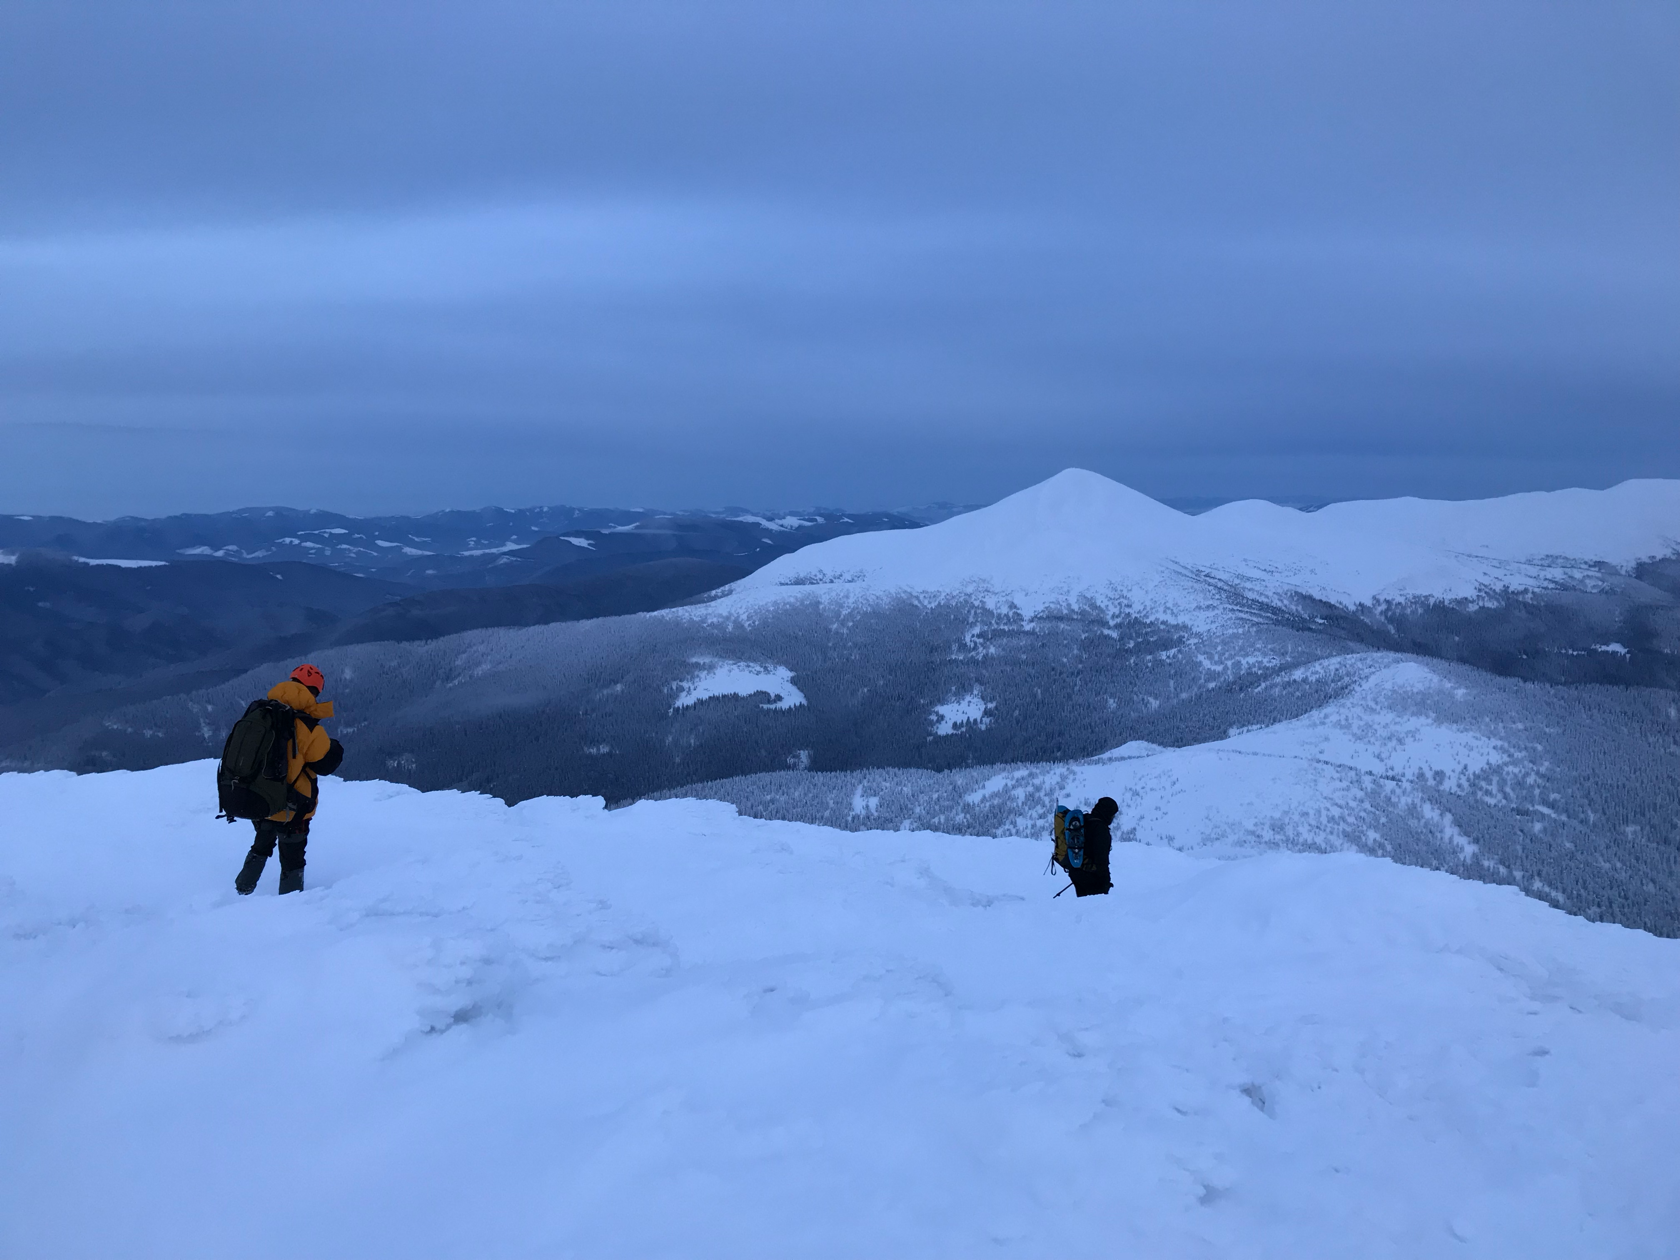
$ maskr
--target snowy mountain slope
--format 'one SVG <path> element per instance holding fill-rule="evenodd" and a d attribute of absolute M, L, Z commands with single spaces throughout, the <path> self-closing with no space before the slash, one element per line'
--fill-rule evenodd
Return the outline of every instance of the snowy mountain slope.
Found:
<path fill-rule="evenodd" d="M 0 989 L 9 1017 L 0 1066 L 0 1253 L 23 1256 L 620 1256 L 1099 1255 L 1320 1258 L 1668 1257 L 1680 1232 L 1680 1175 L 1667 1155 L 1680 1117 L 1680 943 L 1568 917 L 1509 891 L 1352 855 L 1275 854 L 1221 863 L 1139 844 L 1118 847 L 1113 897 L 1051 901 L 1042 843 L 910 833 L 854 833 L 738 818 L 722 804 L 660 801 L 606 813 L 587 800 L 498 801 L 373 783 L 330 784 L 302 896 L 232 895 L 243 832 L 212 820 L 206 764 L 137 774 L 0 776 L 5 871 Z"/>
<path fill-rule="evenodd" d="M 479 631 L 427 643 L 358 645 L 315 655 L 330 680 L 359 776 L 398 774 L 423 787 L 468 787 L 513 797 L 592 793 L 618 799 L 724 775 L 783 768 L 804 749 L 817 769 L 902 763 L 946 767 L 994 761 L 1086 757 L 1135 737 L 1175 744 L 1222 736 L 1230 726 L 1294 716 L 1323 701 L 1324 687 L 1279 688 L 1257 707 L 1248 701 L 1251 688 L 1300 664 L 1347 652 L 1344 644 L 1293 631 L 1247 632 L 1240 639 L 1191 641 L 1174 627 L 1104 615 L 1096 626 L 1083 616 L 1034 622 L 964 602 L 931 603 L 891 600 L 841 619 L 821 604 L 795 600 L 751 621 L 644 616 L 507 631 Z M 272 685 L 260 671 L 201 692 L 119 712 L 41 737 L 6 768 L 133 768 L 219 752 L 222 735 L 251 697 Z M 989 728 L 971 722 L 951 739 L 930 741 L 930 710 L 979 686 L 999 707 Z M 720 663 L 797 690 L 807 703 L 768 708 L 733 685 L 720 691 L 704 684 Z M 1094 685 L 1115 701 L 1072 722 L 1067 714 Z"/>
<path fill-rule="evenodd" d="M 888 768 L 821 774 L 779 772 L 694 784 L 657 794 L 657 798 L 699 797 L 729 802 L 746 814 L 853 829 L 918 828 L 989 836 L 1044 835 L 1056 804 L 1087 807 L 1104 794 L 1120 803 L 1117 833 L 1128 840 L 1221 856 L 1267 851 L 1360 852 L 1522 889 L 1569 912 L 1680 937 L 1680 710 L 1647 692 L 1595 697 L 1577 705 L 1578 691 L 1535 688 L 1416 658 L 1374 653 L 1326 660 L 1296 672 L 1319 678 L 1333 698 L 1299 717 L 1176 749 L 1138 741 L 1081 761 L 931 771 Z"/>
<path fill-rule="evenodd" d="M 713 611 L 731 611 L 782 595 L 784 587 L 834 587 L 854 598 L 862 591 L 982 592 L 1031 610 L 1055 601 L 1111 594 L 1135 610 L 1180 617 L 1204 617 L 1225 605 L 1218 584 L 1233 584 L 1250 596 L 1306 595 L 1342 606 L 1408 598 L 1469 599 L 1485 593 L 1590 583 L 1601 565 L 1624 567 L 1680 553 L 1680 481 L 1630 481 L 1606 491 L 1568 490 L 1462 503 L 1408 499 L 1339 503 L 1310 514 L 1260 501 L 1234 502 L 1197 516 L 1186 515 L 1094 473 L 1071 469 L 984 509 L 902 536 L 855 535 L 815 545 L 776 561 L 735 585 L 735 597 Z"/>
<path fill-rule="evenodd" d="M 1415 661 L 1372 654 L 1309 666 L 1309 672 L 1352 675 L 1352 685 L 1334 700 L 1297 719 L 1251 730 L 1235 729 L 1227 738 L 1175 749 L 1140 741 L 1082 761 L 911 774 L 889 768 L 834 776 L 786 774 L 745 777 L 672 789 L 653 799 L 697 797 L 725 800 L 752 814 L 860 829 L 926 826 L 964 834 L 1041 835 L 1057 803 L 1088 807 L 1098 796 L 1111 795 L 1122 805 L 1117 827 L 1131 840 L 1221 855 L 1278 848 L 1300 851 L 1365 851 L 1379 844 L 1379 818 L 1388 803 L 1376 799 L 1379 783 L 1404 788 L 1418 781 L 1463 790 L 1476 773 L 1509 766 L 1518 752 L 1482 731 L 1417 705 L 1403 716 L 1396 699 L 1439 699 L 1451 684 Z"/>

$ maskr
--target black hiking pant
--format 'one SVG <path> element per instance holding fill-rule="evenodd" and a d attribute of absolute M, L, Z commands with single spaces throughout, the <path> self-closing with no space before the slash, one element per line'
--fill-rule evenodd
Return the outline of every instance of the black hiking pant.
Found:
<path fill-rule="evenodd" d="M 308 823 L 304 823 L 301 830 L 292 830 L 293 824 L 277 822 L 265 819 L 254 823 L 256 834 L 251 853 L 266 858 L 272 856 L 278 843 L 280 867 L 282 871 L 303 870 L 306 864 L 305 855 Z"/>
<path fill-rule="evenodd" d="M 1077 896 L 1082 897 L 1090 895 L 1106 895 L 1112 887 L 1109 871 L 1105 866 L 1101 868 L 1080 868 L 1070 872 L 1070 878 Z"/>

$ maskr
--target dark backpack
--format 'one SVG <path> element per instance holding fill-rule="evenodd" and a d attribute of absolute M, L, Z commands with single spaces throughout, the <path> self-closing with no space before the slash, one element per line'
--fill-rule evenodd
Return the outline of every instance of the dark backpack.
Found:
<path fill-rule="evenodd" d="M 1084 859 L 1084 815 L 1082 811 L 1058 805 L 1053 816 L 1053 832 L 1055 841 L 1054 858 L 1055 862 L 1069 872 L 1082 868 Z"/>
<path fill-rule="evenodd" d="M 220 816 L 232 823 L 235 819 L 262 820 L 293 806 L 288 777 L 289 759 L 296 740 L 296 711 L 278 701 L 263 699 L 252 702 L 235 723 L 225 743 L 217 776 Z"/>

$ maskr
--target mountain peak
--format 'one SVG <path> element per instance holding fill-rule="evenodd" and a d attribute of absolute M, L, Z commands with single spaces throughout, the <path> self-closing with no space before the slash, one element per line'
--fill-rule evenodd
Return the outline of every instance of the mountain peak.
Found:
<path fill-rule="evenodd" d="M 1126 485 L 1089 470 L 1071 467 L 1043 481 L 1007 497 L 988 508 L 969 514 L 970 518 L 990 514 L 1003 514 L 1023 511 L 1052 519 L 1071 512 L 1085 527 L 1095 520 L 1111 523 L 1127 518 L 1164 524 L 1187 521 L 1188 516 Z"/>
<path fill-rule="evenodd" d="M 1310 514 L 1256 500 L 1229 504 L 1199 516 L 1188 515 L 1090 470 L 1070 468 L 987 507 L 920 530 L 853 536 L 812 546 L 763 568 L 736 588 L 739 593 L 765 595 L 785 586 L 831 586 L 854 592 L 895 590 L 931 593 L 986 589 L 1023 607 L 1112 593 L 1165 615 L 1192 616 L 1230 582 L 1263 599 L 1303 593 L 1345 606 L 1396 598 L 1464 599 L 1494 588 L 1514 589 L 1565 582 L 1584 565 L 1624 566 L 1680 552 L 1680 481 L 1631 482 L 1607 491 L 1577 490 L 1460 502 L 1402 499 L 1335 504 Z M 1212 587 L 1198 575 L 1219 575 Z"/>

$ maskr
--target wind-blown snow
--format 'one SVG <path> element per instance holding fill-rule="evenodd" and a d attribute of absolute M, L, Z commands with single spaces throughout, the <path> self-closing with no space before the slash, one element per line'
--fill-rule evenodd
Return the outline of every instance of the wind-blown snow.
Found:
<path fill-rule="evenodd" d="M 854 833 L 740 819 L 720 804 L 660 801 L 608 813 L 594 800 L 498 801 L 370 783 L 328 784 L 303 895 L 237 898 L 229 887 L 249 830 L 213 821 L 209 762 L 133 774 L 0 776 L 6 946 L 0 957 L 0 1253 L 19 1256 L 884 1256 L 1557 1257 L 1669 1257 L 1680 1234 L 1680 1173 L 1671 1157 L 1680 1109 L 1680 943 L 1571 918 L 1516 893 L 1358 856 L 1279 854 L 1221 863 L 1136 844 L 1116 847 L 1114 896 L 1053 902 L 1041 842 L 904 833 Z"/>
<path fill-rule="evenodd" d="M 672 710 L 687 707 L 705 699 L 731 695 L 748 697 L 768 693 L 769 701 L 760 707 L 768 709 L 788 709 L 806 704 L 806 697 L 794 683 L 788 667 L 729 661 L 700 661 L 700 672 L 682 684 Z"/>
<path fill-rule="evenodd" d="M 809 587 L 853 594 L 888 591 L 1000 594 L 1029 610 L 1060 599 L 1118 591 L 1140 610 L 1192 615 L 1218 605 L 1220 582 L 1235 582 L 1250 594 L 1303 593 L 1345 606 L 1415 596 L 1470 599 L 1492 589 L 1523 589 L 1593 581 L 1599 564 L 1623 566 L 1680 552 L 1680 480 L 1634 480 L 1604 491 L 1568 490 L 1464 502 L 1409 499 L 1338 503 L 1311 514 L 1259 501 L 1235 502 L 1197 516 L 1186 515 L 1094 473 L 1072 469 L 988 507 L 918 530 L 852 535 L 814 545 L 771 563 L 735 585 L 735 595 L 689 615 L 716 615 Z"/>

